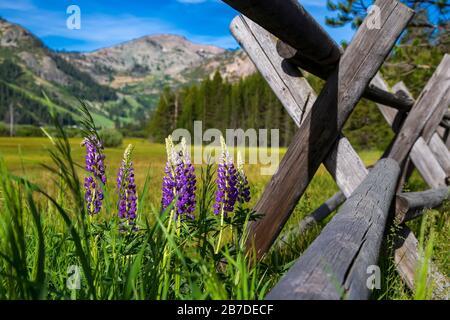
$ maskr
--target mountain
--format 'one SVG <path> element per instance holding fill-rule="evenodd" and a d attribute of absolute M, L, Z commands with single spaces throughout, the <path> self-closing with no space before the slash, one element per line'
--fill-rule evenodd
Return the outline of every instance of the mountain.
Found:
<path fill-rule="evenodd" d="M 194 44 L 184 37 L 168 34 L 147 36 L 91 52 L 57 52 L 47 48 L 35 35 L 18 25 L 0 19 L 0 90 L 3 94 L 0 98 L 0 121 L 7 121 L 9 117 L 9 106 L 12 102 L 16 107 L 14 112 L 17 123 L 43 124 L 49 121 L 48 110 L 50 103 L 68 125 L 76 120 L 78 99 L 84 99 L 90 101 L 98 124 L 107 127 L 119 123 L 131 123 L 145 120 L 155 105 L 163 87 L 168 86 L 174 88 L 198 82 L 206 77 L 211 77 L 218 69 L 223 77 L 233 81 L 238 80 L 255 72 L 254 66 L 242 50 L 231 51 L 208 45 Z"/>
<path fill-rule="evenodd" d="M 99 101 L 118 100 L 118 95 L 114 89 L 98 84 L 89 74 L 81 72 L 55 52 L 49 49 L 36 37 L 22 27 L 10 23 L 5 20 L 0 20 L 0 121 L 8 120 L 10 105 L 14 108 L 15 123 L 41 125 L 49 122 L 49 108 L 53 107 L 65 124 L 73 124 L 78 117 L 77 107 L 78 103 L 77 98 L 84 98 L 90 101 Z M 104 111 L 94 109 L 93 113 L 98 123 L 103 126 L 113 126 L 113 122 Z"/>
<path fill-rule="evenodd" d="M 241 50 L 237 51 L 231 51 L 208 45 L 195 44 L 181 36 L 164 34 L 162 35 L 147 36 L 110 47 L 87 53 L 67 53 L 62 56 L 82 71 L 88 73 L 100 83 L 120 90 L 126 88 L 137 86 L 140 92 L 151 93 L 159 93 L 164 85 L 175 86 L 198 81 L 220 69 L 223 78 L 237 79 L 255 72 L 253 65 Z"/>

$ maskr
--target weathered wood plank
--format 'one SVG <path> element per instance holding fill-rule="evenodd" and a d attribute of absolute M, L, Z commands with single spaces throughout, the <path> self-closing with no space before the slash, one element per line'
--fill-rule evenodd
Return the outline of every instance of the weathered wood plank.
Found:
<path fill-rule="evenodd" d="M 300 126 L 302 120 L 305 113 L 309 112 L 317 97 L 314 91 L 296 67 L 291 66 L 289 63 L 284 63 L 276 51 L 276 38 L 257 24 L 242 15 L 234 18 L 230 26 L 230 29 L 234 37 L 247 53 L 274 92 L 297 126 Z M 335 179 L 339 187 L 343 192 L 348 197 L 361 182 L 368 173 L 363 162 L 351 146 L 349 141 L 345 137 L 341 136 L 334 145 L 332 150 L 325 161 L 325 166 Z"/>
<path fill-rule="evenodd" d="M 395 219 L 397 224 L 400 224 L 416 218 L 422 215 L 426 209 L 439 207 L 444 201 L 450 199 L 450 193 L 448 187 L 442 187 L 444 188 L 432 189 L 423 192 L 409 193 L 401 193 L 396 195 L 396 204 Z M 303 234 L 310 228 L 326 218 L 340 206 L 346 199 L 345 195 L 340 191 L 339 191 L 326 201 L 314 211 L 299 222 L 299 224 L 293 227 L 287 232 L 286 237 L 293 234 L 299 235 Z"/>
<path fill-rule="evenodd" d="M 411 161 L 418 170 L 421 175 L 430 187 L 435 188 L 446 186 L 447 175 L 444 170 L 424 139 L 423 138 L 419 138 L 414 145 L 410 152 L 409 156 Z M 392 89 L 398 94 L 401 92 L 412 99 L 412 96 L 403 82 L 398 82 Z M 405 169 L 402 173 L 401 182 L 406 182 L 413 171 L 408 169 L 409 163 L 405 163 Z M 383 114 L 389 123 L 393 121 L 386 114 L 387 111 L 393 112 L 385 109 L 391 109 L 378 104 L 379 109 Z M 436 126 L 437 119 L 430 119 L 429 124 L 426 124 L 427 130 L 432 130 L 432 128 Z M 380 87 L 387 87 L 383 80 L 379 77 L 375 79 Z M 437 105 L 435 109 L 441 109 L 441 106 Z M 397 114 L 396 118 L 400 117 Z M 398 188 L 401 189 L 401 184 Z"/>
<path fill-rule="evenodd" d="M 384 118 L 388 123 L 391 127 L 394 133 L 398 133 L 402 125 L 405 120 L 407 113 L 398 111 L 388 107 L 381 104 L 377 104 L 377 106 Z M 397 192 L 402 192 L 403 187 L 410 177 L 414 170 L 414 165 L 410 157 L 408 157 L 404 165 L 404 169 L 402 171 L 397 188 Z M 389 90 L 388 85 L 384 81 L 379 72 L 372 81 L 382 88 Z M 396 84 L 397 88 L 393 91 L 404 96 L 412 98 L 412 97 L 407 91 L 401 90 L 406 87 L 403 82 L 401 82 Z M 437 181 L 435 177 L 431 177 L 427 176 L 427 171 L 421 170 L 426 174 L 427 181 Z M 433 183 L 431 186 L 432 187 L 436 186 Z"/>
<path fill-rule="evenodd" d="M 442 187 L 444 188 L 432 189 L 421 192 L 401 193 L 396 196 L 396 204 L 395 219 L 397 224 L 401 224 L 421 216 L 426 209 L 430 209 L 435 208 L 441 206 L 444 201 L 450 199 L 450 191 L 448 187 Z"/>
<path fill-rule="evenodd" d="M 267 296 L 266 299 L 367 299 L 371 292 L 366 285 L 368 266 L 377 264 L 383 236 L 391 205 L 400 171 L 398 164 L 393 159 L 382 159 L 376 164 L 367 177 L 344 204 L 333 218 L 325 227 L 320 234 Z"/>
<path fill-rule="evenodd" d="M 360 98 L 364 90 L 377 71 L 392 48 L 396 40 L 413 15 L 413 11 L 402 4 L 392 0 L 380 0 L 375 3 L 380 7 L 382 29 L 368 30 L 366 23 L 359 28 L 353 40 L 340 60 L 339 67 L 331 75 L 311 110 L 305 117 L 278 169 L 267 186 L 256 206 L 255 211 L 265 215 L 262 219 L 252 223 L 248 243 L 249 247 L 255 246 L 258 259 L 269 249 L 320 165 L 325 159 L 347 119 Z"/>
<path fill-rule="evenodd" d="M 256 24 L 247 18 L 242 16 L 236 16 L 230 24 L 230 30 L 234 37 L 249 56 L 259 71 L 266 80 L 291 117 L 298 126 L 302 122 L 304 114 L 311 109 L 316 97 L 313 90 L 308 83 L 299 70 L 290 64 L 283 64 L 282 60 L 274 51 L 274 39 L 272 35 Z"/>
<path fill-rule="evenodd" d="M 418 170 L 420 174 L 428 185 L 433 188 L 443 187 L 447 185 L 446 180 L 447 176 L 434 155 L 427 144 L 425 140 L 420 136 L 416 141 L 410 153 L 410 157 L 414 165 Z"/>
<path fill-rule="evenodd" d="M 352 146 L 348 139 L 341 134 L 338 137 L 337 141 L 333 146 L 331 150 L 327 155 L 324 164 L 330 174 L 331 174 L 339 188 L 344 194 L 348 198 L 364 179 L 367 176 L 368 172 L 363 162 Z"/>
<path fill-rule="evenodd" d="M 431 150 L 439 163 L 443 169 L 446 175 L 447 184 L 449 184 L 450 170 L 450 152 L 447 147 L 438 134 L 439 133 L 434 133 L 429 143 L 430 150 Z"/>
<path fill-rule="evenodd" d="M 429 127 L 434 128 L 433 132 L 435 131 L 439 122 L 435 125 L 436 116 L 434 116 L 436 110 L 442 102 L 446 100 L 446 96 L 449 95 L 450 85 L 450 55 L 446 54 L 437 68 L 431 79 L 430 79 L 405 120 L 404 123 L 391 148 L 388 156 L 400 162 L 405 160 L 415 141 L 421 134 L 421 132 Z"/>
<path fill-rule="evenodd" d="M 280 40 L 278 40 L 276 46 L 278 54 L 288 62 L 310 73 L 315 75 L 324 80 L 326 80 L 336 66 L 325 65 L 321 65 L 305 57 L 297 50 Z M 409 111 L 414 104 L 414 100 L 404 96 L 394 94 L 378 86 L 373 82 L 371 82 L 364 92 L 363 97 L 378 103 L 395 108 L 402 111 Z"/>
<path fill-rule="evenodd" d="M 445 144 L 446 144 L 447 148 L 450 148 L 450 130 L 440 127 L 438 127 L 437 132 L 442 139 Z"/>
<path fill-rule="evenodd" d="M 405 225 L 401 225 L 395 244 L 395 261 L 397 270 L 408 287 L 413 291 L 415 290 L 414 282 L 416 271 L 420 264 L 421 259 L 419 253 L 418 241 L 409 228 Z M 444 299 L 448 300 L 450 297 L 450 286 L 449 279 L 438 271 L 436 267 L 431 262 L 430 279 L 433 284 L 433 298 L 438 299 Z"/>
<path fill-rule="evenodd" d="M 340 56 L 339 48 L 335 42 L 303 7 L 298 1 L 294 0 L 222 0 L 226 3 L 280 39 L 300 50 L 308 57 L 315 61 L 320 61 L 325 64 L 333 64 L 339 60 Z"/>
<path fill-rule="evenodd" d="M 446 77 L 441 87 L 444 91 L 443 95 L 439 97 L 439 100 L 435 103 L 438 105 L 432 113 L 429 119 L 426 123 L 421 134 L 425 141 L 428 143 L 438 127 L 440 122 L 443 121 L 444 114 L 446 113 L 448 105 L 450 104 L 450 55 L 446 54 L 444 57 L 442 62 L 447 70 L 443 76 Z"/>

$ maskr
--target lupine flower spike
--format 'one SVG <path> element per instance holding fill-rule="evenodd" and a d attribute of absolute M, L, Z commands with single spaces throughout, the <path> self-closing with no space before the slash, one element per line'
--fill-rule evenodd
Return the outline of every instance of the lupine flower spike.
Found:
<path fill-rule="evenodd" d="M 238 152 L 237 157 L 237 181 L 238 197 L 238 201 L 241 205 L 245 202 L 249 202 L 251 198 L 250 195 L 250 189 L 248 185 L 248 181 L 244 171 L 244 162 L 242 158 L 242 156 L 240 152 Z"/>
<path fill-rule="evenodd" d="M 165 168 L 165 175 L 163 179 L 162 194 L 162 207 L 164 211 L 175 199 L 177 199 L 172 213 L 173 218 L 176 219 L 179 217 L 186 216 L 192 218 L 195 210 L 196 202 L 195 198 L 196 184 L 196 180 L 195 171 L 190 159 L 185 139 L 183 138 L 181 142 L 181 148 L 180 152 L 176 152 L 171 136 L 166 139 L 167 161 Z"/>
<path fill-rule="evenodd" d="M 217 188 L 214 209 L 214 213 L 221 216 L 221 226 L 217 246 L 215 252 L 218 253 L 221 243 L 224 222 L 224 218 L 230 213 L 234 211 L 235 204 L 238 197 L 237 180 L 237 173 L 231 156 L 229 155 L 225 141 L 223 137 L 221 137 L 221 153 L 220 155 L 217 173 Z"/>
<path fill-rule="evenodd" d="M 176 154 L 174 154 L 174 148 L 172 140 L 170 136 L 165 139 L 166 144 L 167 158 L 167 162 L 164 170 L 165 174 L 163 178 L 162 195 L 162 199 L 161 203 L 162 205 L 162 209 L 165 210 L 172 202 L 175 196 L 176 191 L 175 172 Z"/>
<path fill-rule="evenodd" d="M 133 147 L 131 144 L 125 150 L 121 166 L 118 173 L 117 184 L 119 193 L 118 214 L 120 221 L 121 219 L 120 231 L 126 231 L 126 221 L 129 227 L 132 231 L 136 231 L 137 229 L 135 221 L 137 212 L 137 195 L 134 172 L 134 167 L 131 158 Z"/>
<path fill-rule="evenodd" d="M 195 195 L 196 187 L 196 182 L 195 169 L 191 161 L 185 138 L 182 138 L 181 143 L 181 150 L 179 154 L 181 161 L 181 165 L 178 165 L 176 170 L 178 172 L 176 181 L 177 183 L 177 190 L 178 198 L 176 208 L 177 206 L 177 215 L 185 215 L 193 219 L 196 203 Z"/>
<path fill-rule="evenodd" d="M 216 215 L 221 214 L 228 215 L 226 214 L 234 211 L 234 206 L 236 202 L 238 196 L 237 181 L 237 173 L 232 158 L 229 154 L 225 141 L 223 137 L 221 137 L 221 153 L 219 159 L 217 174 L 217 189 L 214 207 L 214 212 Z"/>
<path fill-rule="evenodd" d="M 105 156 L 103 153 L 103 145 L 96 136 L 92 136 L 84 139 L 81 145 L 86 147 L 85 170 L 91 174 L 86 177 L 84 185 L 85 189 L 85 200 L 87 204 L 88 214 L 91 215 L 99 214 L 102 206 L 102 202 L 104 198 L 102 186 L 106 184 L 106 178 L 104 162 Z"/>

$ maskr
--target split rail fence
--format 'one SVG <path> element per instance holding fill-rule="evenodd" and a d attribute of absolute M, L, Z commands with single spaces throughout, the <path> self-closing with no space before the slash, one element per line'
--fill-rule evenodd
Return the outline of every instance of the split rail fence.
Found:
<path fill-rule="evenodd" d="M 308 228 L 329 215 L 342 204 L 339 210 L 309 247 L 265 298 L 274 299 L 368 299 L 372 293 L 367 284 L 367 267 L 377 264 L 388 226 L 393 222 L 399 225 L 395 243 L 395 259 L 397 270 L 407 285 L 414 291 L 414 273 L 421 260 L 418 250 L 418 240 L 404 223 L 422 215 L 426 208 L 437 207 L 449 198 L 450 156 L 449 148 L 450 56 L 446 54 L 417 100 L 413 98 L 404 84 L 399 83 L 390 89 L 383 79 L 379 69 L 413 16 L 413 10 L 395 0 L 378 0 L 374 3 L 379 9 L 381 27 L 375 28 L 367 16 L 345 51 L 331 38 L 297 0 L 222 0 L 242 14 L 233 19 L 230 28 L 233 35 L 247 53 L 299 128 L 277 170 L 266 187 L 255 208 L 263 217 L 251 224 L 247 248 L 256 252 L 257 259 L 261 259 L 274 243 L 322 162 L 334 179 L 341 191 L 301 222 L 294 232 L 299 237 Z M 373 100 L 396 136 L 379 161 L 369 170 L 341 131 L 346 121 L 362 97 Z M 431 189 L 423 192 L 402 193 L 402 188 L 415 166 Z M 435 298 L 449 298 L 449 280 L 432 265 L 430 279 L 434 284 Z M 317 95 L 303 76 L 302 70 L 326 80 L 323 90 Z"/>

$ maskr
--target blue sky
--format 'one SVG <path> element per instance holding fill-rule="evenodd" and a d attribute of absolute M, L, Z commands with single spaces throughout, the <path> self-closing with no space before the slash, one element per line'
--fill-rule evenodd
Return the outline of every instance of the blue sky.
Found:
<path fill-rule="evenodd" d="M 231 20 L 237 13 L 222 1 L 216 0 L 105 0 L 98 1 L 82 0 L 0 0 L 0 16 L 25 27 L 42 39 L 46 45 L 54 49 L 73 51 L 89 51 L 109 46 L 146 35 L 166 33 L 183 35 L 193 42 L 214 45 L 229 49 L 238 46 L 230 34 L 228 27 Z M 326 0 L 304 0 L 300 1 L 310 13 L 322 24 L 326 15 L 331 14 L 326 10 Z M 70 30 L 65 26 L 68 16 L 66 12 L 68 5 L 79 5 L 81 12 L 81 30 Z M 331 28 L 325 27 L 336 41 L 350 40 L 353 32 L 349 27 L 341 28 Z"/>

